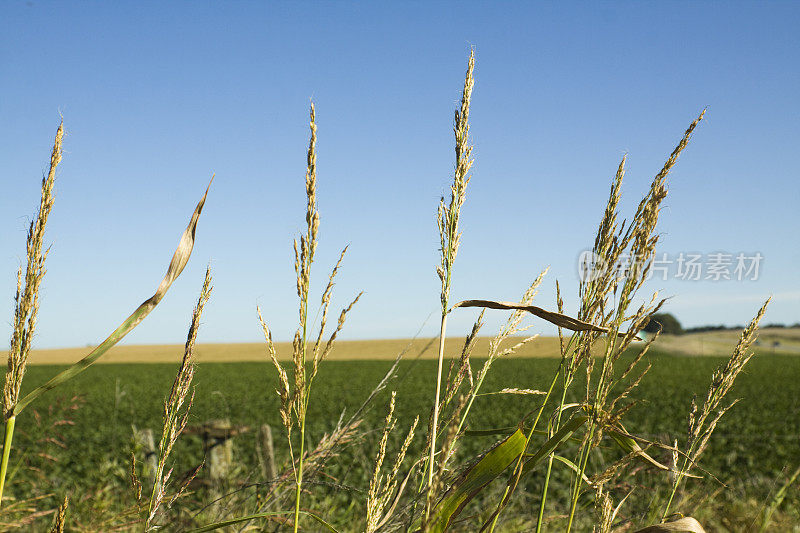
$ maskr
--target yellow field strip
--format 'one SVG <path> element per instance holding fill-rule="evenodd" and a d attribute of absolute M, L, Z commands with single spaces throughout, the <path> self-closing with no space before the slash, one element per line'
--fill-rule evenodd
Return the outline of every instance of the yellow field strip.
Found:
<path fill-rule="evenodd" d="M 392 360 L 402 351 L 406 349 L 405 360 L 418 357 L 431 359 L 437 356 L 435 339 L 392 339 L 390 340 L 338 341 L 329 356 L 329 360 L 362 360 L 375 359 Z M 183 345 L 123 345 L 114 347 L 98 362 L 103 363 L 141 363 L 178 362 L 183 354 Z M 195 349 L 199 362 L 269 361 L 264 343 L 234 343 L 230 344 L 198 344 Z M 30 364 L 70 364 L 78 360 L 92 348 L 34 349 L 30 357 Z M 536 339 L 521 349 L 514 357 L 532 357 L 553 356 L 558 354 L 558 338 L 544 337 Z M 486 356 L 490 338 L 478 338 L 473 353 L 474 357 Z M 449 356 L 459 353 L 464 340 L 460 337 L 449 339 L 447 352 Z M 290 360 L 291 343 L 275 343 L 279 359 Z M 509 342 L 504 345 L 510 346 L 514 342 Z"/>
<path fill-rule="evenodd" d="M 330 355 L 329 360 L 392 360 L 402 351 L 406 350 L 405 359 L 421 358 L 430 359 L 436 358 L 436 339 L 391 339 L 386 340 L 338 341 Z M 678 336 L 665 335 L 656 343 L 656 347 L 665 351 L 687 355 L 728 355 L 736 343 L 738 333 L 725 331 L 694 334 Z M 178 362 L 183 353 L 183 345 L 125 345 L 113 347 L 100 363 L 137 363 Z M 227 344 L 200 344 L 195 347 L 199 362 L 269 361 L 264 343 L 231 343 Z M 800 329 L 767 329 L 761 332 L 761 344 L 756 347 L 759 351 L 774 351 L 778 353 L 800 353 Z M 32 350 L 29 364 L 72 364 L 89 352 L 90 348 L 78 348 Z M 557 357 L 559 352 L 557 337 L 538 337 L 523 347 L 512 357 Z M 479 337 L 476 342 L 473 357 L 486 356 L 490 337 Z M 447 339 L 447 357 L 460 353 L 463 337 Z M 291 343 L 275 343 L 280 359 L 288 360 L 291 352 Z M 515 338 L 508 341 L 503 347 L 510 346 L 520 340 Z"/>

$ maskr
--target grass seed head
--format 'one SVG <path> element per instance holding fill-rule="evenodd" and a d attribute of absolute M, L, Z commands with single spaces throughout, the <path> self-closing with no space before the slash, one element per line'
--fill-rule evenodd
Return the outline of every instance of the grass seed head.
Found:
<path fill-rule="evenodd" d="M 66 523 L 66 514 L 68 509 L 69 503 L 69 498 L 65 496 L 62 504 L 59 506 L 55 515 L 53 525 L 50 530 L 50 533 L 63 533 L 65 529 Z"/>
<path fill-rule="evenodd" d="M 749 351 L 757 336 L 758 326 L 766 311 L 770 298 L 761 307 L 754 318 L 742 332 L 731 356 L 724 366 L 717 369 L 712 375 L 712 380 L 703 405 L 699 410 L 694 401 L 689 416 L 689 433 L 687 443 L 688 454 L 692 462 L 696 461 L 702 453 L 717 423 L 721 417 L 733 404 L 720 409 L 720 405 L 744 367 L 754 354 Z M 711 422 L 706 424 L 710 416 Z"/>
<path fill-rule="evenodd" d="M 164 406 L 164 423 L 159 448 L 158 461 L 154 478 L 154 484 L 144 530 L 150 530 L 158 512 L 166 496 L 167 485 L 171 474 L 171 470 L 165 473 L 166 464 L 175 443 L 187 424 L 190 410 L 193 403 L 194 393 L 189 394 L 196 367 L 194 349 L 201 318 L 205 305 L 208 301 L 213 288 L 211 284 L 212 278 L 209 267 L 207 268 L 201 293 L 193 312 L 182 361 Z"/>
<path fill-rule="evenodd" d="M 454 174 L 449 202 L 446 206 L 444 198 L 440 200 L 438 211 L 437 222 L 440 234 L 441 252 L 441 264 L 436 268 L 442 285 L 441 292 L 442 312 L 447 313 L 450 290 L 450 282 L 453 266 L 460 244 L 461 234 L 459 225 L 461 210 L 466 198 L 466 190 L 470 180 L 469 173 L 473 164 L 472 151 L 469 136 L 469 111 L 474 83 L 473 73 L 474 69 L 474 49 L 470 55 L 463 88 L 460 108 L 455 111 L 454 123 L 455 147 L 456 160 Z"/>
<path fill-rule="evenodd" d="M 54 186 L 56 171 L 62 157 L 62 146 L 64 131 L 62 122 L 57 129 L 48 173 L 42 178 L 40 202 L 38 210 L 28 229 L 26 244 L 26 267 L 24 277 L 20 266 L 17 276 L 17 287 L 15 295 L 15 309 L 10 349 L 8 355 L 8 370 L 5 377 L 3 396 L 4 418 L 10 419 L 17 404 L 37 323 L 39 304 L 39 290 L 46 271 L 45 266 L 48 250 L 44 250 L 44 238 L 46 225 L 54 203 Z"/>

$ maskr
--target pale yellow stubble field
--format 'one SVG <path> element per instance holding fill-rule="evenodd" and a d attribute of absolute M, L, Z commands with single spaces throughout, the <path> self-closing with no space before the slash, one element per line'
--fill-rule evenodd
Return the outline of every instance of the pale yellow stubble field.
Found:
<path fill-rule="evenodd" d="M 405 351 L 404 359 L 425 358 L 436 359 L 436 339 L 391 339 L 384 340 L 338 341 L 328 360 L 392 360 L 401 352 Z M 729 355 L 738 338 L 738 331 L 723 331 L 690 334 L 681 336 L 665 335 L 657 341 L 655 347 L 663 351 L 684 355 Z M 100 363 L 139 363 L 178 362 L 183 352 L 183 345 L 125 345 L 112 348 L 108 354 L 101 359 Z M 264 343 L 234 343 L 230 344 L 200 344 L 195 348 L 199 362 L 269 361 Z M 766 328 L 760 332 L 760 345 L 755 347 L 758 351 L 788 354 L 800 354 L 800 328 Z M 90 352 L 88 347 L 75 348 L 35 350 L 30 355 L 30 364 L 71 364 Z M 558 337 L 538 337 L 519 349 L 510 357 L 558 357 Z M 487 354 L 490 337 L 477 338 L 472 357 L 480 357 Z M 445 354 L 450 357 L 460 353 L 464 338 L 449 338 Z M 275 343 L 279 357 L 284 360 L 290 360 L 291 343 Z M 504 347 L 513 345 L 522 339 L 509 339 Z"/>
<path fill-rule="evenodd" d="M 339 341 L 338 340 L 327 360 L 393 360 L 400 352 L 405 351 L 404 359 L 423 358 L 437 358 L 437 339 L 391 339 L 387 340 Z M 124 345 L 112 348 L 99 362 L 104 363 L 141 363 L 178 362 L 183 353 L 183 345 Z M 199 362 L 270 361 L 264 342 L 259 343 L 199 344 L 194 348 Z M 31 364 L 67 364 L 77 361 L 89 351 L 88 347 L 76 348 L 33 350 L 30 357 Z M 532 357 L 553 356 L 558 354 L 558 338 L 542 337 L 534 340 L 519 350 L 513 357 Z M 448 339 L 446 355 L 452 356 L 460 353 L 464 338 Z M 275 343 L 279 359 L 291 360 L 291 342 Z M 490 337 L 478 338 L 473 352 L 473 358 L 487 353 Z M 510 346 L 523 339 L 513 339 L 503 346 Z"/>

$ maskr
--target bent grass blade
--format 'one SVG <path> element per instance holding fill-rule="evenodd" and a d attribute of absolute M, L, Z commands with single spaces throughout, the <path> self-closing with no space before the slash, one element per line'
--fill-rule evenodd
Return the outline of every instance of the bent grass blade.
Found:
<path fill-rule="evenodd" d="M 201 533 L 211 531 L 261 518 L 268 518 L 285 515 L 291 515 L 295 514 L 295 510 L 288 510 L 284 511 L 264 512 L 210 524 L 197 529 L 191 530 L 190 533 Z M 306 511 L 300 510 L 298 514 L 308 516 L 316 521 L 328 531 L 334 533 L 339 533 L 333 526 L 317 515 Z"/>
<path fill-rule="evenodd" d="M 591 331 L 603 333 L 610 333 L 611 329 L 607 327 L 598 326 L 569 316 L 564 314 L 548 311 L 538 306 L 524 305 L 516 303 L 487 300 L 474 299 L 472 300 L 465 300 L 454 305 L 452 309 L 463 307 L 476 307 L 503 310 L 517 310 L 526 311 L 557 326 L 574 331 Z M 620 331 L 617 336 L 624 337 L 628 334 Z"/>
<path fill-rule="evenodd" d="M 19 401 L 13 411 L 14 416 L 18 415 L 24 408 L 44 393 L 71 379 L 82 372 L 94 363 L 112 347 L 139 324 L 160 302 L 172 284 L 182 272 L 191 255 L 195 239 L 196 226 L 203 208 L 211 183 L 209 183 L 204 195 L 198 203 L 192 215 L 189 223 L 180 240 L 166 273 L 154 295 L 141 304 L 133 313 L 98 346 L 85 357 L 68 368 L 55 376 L 42 386 L 36 388 Z"/>
<path fill-rule="evenodd" d="M 517 429 L 513 434 L 486 453 L 483 458 L 461 476 L 444 496 L 435 509 L 432 516 L 432 523 L 427 531 L 434 533 L 441 533 L 445 531 L 452 520 L 461 512 L 468 502 L 493 480 L 514 463 L 523 452 L 527 443 L 527 439 L 521 430 Z"/>

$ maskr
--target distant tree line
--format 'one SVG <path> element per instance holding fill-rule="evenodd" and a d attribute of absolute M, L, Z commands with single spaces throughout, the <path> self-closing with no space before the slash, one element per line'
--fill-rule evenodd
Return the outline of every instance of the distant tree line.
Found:
<path fill-rule="evenodd" d="M 683 335 L 681 334 L 696 333 L 718 331 L 741 331 L 745 327 L 742 325 L 729 326 L 721 325 L 707 325 L 688 328 L 683 328 L 675 316 L 670 313 L 656 313 L 652 317 L 649 323 L 644 327 L 644 331 L 648 333 L 654 333 L 660 330 L 664 334 Z M 800 322 L 791 325 L 776 323 L 765 324 L 762 328 L 800 328 Z"/>
<path fill-rule="evenodd" d="M 644 327 L 644 331 L 648 333 L 655 333 L 659 331 L 663 334 L 668 334 L 679 335 L 684 333 L 684 330 L 675 316 L 669 313 L 656 313 L 651 318 L 650 322 Z"/>
<path fill-rule="evenodd" d="M 727 331 L 736 330 L 741 331 L 745 327 L 742 325 L 731 326 L 717 325 L 706 325 L 683 329 L 684 333 L 695 333 L 713 331 Z M 800 328 L 800 322 L 792 324 L 774 323 L 769 323 L 759 327 L 762 329 L 771 328 L 779 328 L 783 329 L 790 328 Z"/>

